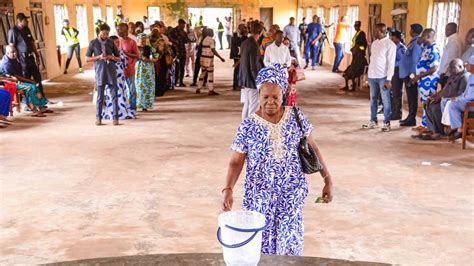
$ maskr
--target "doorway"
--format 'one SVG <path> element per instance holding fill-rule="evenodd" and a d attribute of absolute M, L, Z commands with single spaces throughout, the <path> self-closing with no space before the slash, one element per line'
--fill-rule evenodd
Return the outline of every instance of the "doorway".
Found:
<path fill-rule="evenodd" d="M 0 26 L 1 24 L 0 32 L 1 30 L 0 37 L 0 55 L 2 58 L 5 52 L 4 50 L 6 45 L 8 45 L 8 33 L 9 29 L 13 27 L 15 25 L 13 3 L 12 1 L 8 1 L 5 3 L 1 4 L 0 9 Z"/>
<path fill-rule="evenodd" d="M 380 23 L 381 19 L 381 13 L 382 5 L 380 4 L 370 4 L 369 7 L 369 15 L 368 34 L 368 39 L 371 43 L 374 39 L 373 32 L 375 28 L 376 24 Z"/>
<path fill-rule="evenodd" d="M 45 62 L 45 49 L 44 22 L 44 14 L 42 6 L 42 3 L 38 2 L 30 2 L 30 10 L 32 27 L 31 31 L 33 36 L 35 40 L 35 44 L 38 52 L 41 57 L 36 59 L 39 60 L 39 70 L 43 79 L 47 79 L 47 74 Z"/>
<path fill-rule="evenodd" d="M 225 18 L 228 17 L 232 18 L 230 25 L 230 30 L 232 35 L 234 21 L 233 12 L 233 8 L 188 8 L 188 16 L 191 23 L 191 27 L 193 28 L 197 25 L 199 25 L 199 19 L 202 15 L 202 24 L 207 27 L 213 29 L 216 42 L 216 49 L 219 49 L 221 47 L 220 42 L 218 31 L 218 23 L 217 18 L 221 22 L 224 27 L 224 30 L 222 38 L 222 47 L 225 49 L 231 46 L 225 35 L 225 26 L 226 22 Z"/>
<path fill-rule="evenodd" d="M 262 21 L 264 23 L 265 29 L 269 30 L 271 26 L 272 24 L 273 26 L 273 8 L 260 8 L 260 21 Z"/>

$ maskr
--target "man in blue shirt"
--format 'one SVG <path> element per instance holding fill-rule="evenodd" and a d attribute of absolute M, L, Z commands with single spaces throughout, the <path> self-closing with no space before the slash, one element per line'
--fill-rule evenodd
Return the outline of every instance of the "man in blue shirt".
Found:
<path fill-rule="evenodd" d="M 395 68 L 394 75 L 392 79 L 392 90 L 391 105 L 392 107 L 391 120 L 401 120 L 402 114 L 402 97 L 403 79 L 399 77 L 400 65 L 400 61 L 406 50 L 403 40 L 402 33 L 398 31 L 391 32 L 391 39 L 395 44 L 397 46 L 396 55 Z"/>
<path fill-rule="evenodd" d="M 419 24 L 411 24 L 410 34 L 411 38 L 406 51 L 403 55 L 400 60 L 399 77 L 404 80 L 408 103 L 409 107 L 409 111 L 408 115 L 406 119 L 400 121 L 400 126 L 416 126 L 416 117 L 418 106 L 418 87 L 416 83 L 410 83 L 410 79 L 415 76 L 416 72 L 416 66 L 421 59 L 422 51 L 422 46 L 421 42 L 420 35 L 423 31 L 423 27 Z"/>
<path fill-rule="evenodd" d="M 318 16 L 314 14 L 313 18 L 313 22 L 309 24 L 306 31 L 308 35 L 308 39 L 305 48 L 305 58 L 306 62 L 305 69 L 308 67 L 310 54 L 311 55 L 312 63 L 312 70 L 315 70 L 318 54 L 318 46 L 319 40 L 321 37 L 323 29 L 321 24 L 319 23 L 318 22 Z"/>

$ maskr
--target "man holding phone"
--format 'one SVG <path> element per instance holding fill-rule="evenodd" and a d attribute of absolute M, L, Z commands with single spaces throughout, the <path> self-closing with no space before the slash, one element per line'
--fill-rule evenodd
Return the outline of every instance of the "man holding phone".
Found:
<path fill-rule="evenodd" d="M 387 33 L 387 28 L 385 24 L 380 23 L 375 26 L 374 35 L 376 39 L 372 44 L 371 49 L 370 63 L 368 69 L 368 81 L 370 89 L 370 95 L 371 107 L 370 105 L 371 115 L 370 122 L 361 126 L 365 129 L 371 129 L 378 128 L 377 112 L 378 100 L 379 95 L 381 94 L 384 111 L 384 125 L 381 132 L 387 132 L 391 130 L 390 124 L 391 114 L 391 90 L 392 86 L 391 81 L 395 70 L 396 52 L 397 48 L 395 44 L 392 42 Z"/>
<path fill-rule="evenodd" d="M 118 126 L 118 109 L 117 86 L 117 75 L 115 66 L 115 62 L 120 61 L 120 55 L 118 50 L 113 41 L 109 39 L 110 27 L 106 24 L 102 24 L 99 29 L 100 31 L 98 37 L 90 42 L 86 55 L 86 62 L 94 62 L 95 75 L 96 79 L 97 98 L 96 105 L 96 125 L 102 125 L 102 111 L 104 103 L 104 94 L 106 85 L 110 85 L 113 105 L 113 111 L 114 115 L 113 124 Z"/>

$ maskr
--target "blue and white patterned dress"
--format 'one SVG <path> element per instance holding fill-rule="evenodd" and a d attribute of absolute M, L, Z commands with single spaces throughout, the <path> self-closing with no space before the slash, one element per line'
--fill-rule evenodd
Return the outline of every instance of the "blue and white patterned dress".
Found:
<path fill-rule="evenodd" d="M 129 99 L 124 72 L 125 67 L 128 65 L 128 58 L 124 51 L 119 49 L 121 61 L 115 62 L 117 77 L 117 86 L 118 108 L 118 119 L 122 120 L 125 119 L 131 119 L 135 117 L 135 112 L 131 109 Z M 113 120 L 113 104 L 111 95 L 110 91 L 111 89 L 109 85 L 106 85 L 105 96 L 105 107 L 103 110 L 102 115 L 103 119 L 108 120 Z"/>
<path fill-rule="evenodd" d="M 264 214 L 269 225 L 263 233 L 261 253 L 269 254 L 301 256 L 303 251 L 304 231 L 303 216 L 302 212 L 305 199 L 308 193 L 308 186 L 298 155 L 298 146 L 302 133 L 296 121 L 293 111 L 290 107 L 286 107 L 284 114 L 279 123 L 273 124 L 254 114 L 243 121 L 238 130 L 231 149 L 236 152 L 246 154 L 246 174 L 244 188 L 243 208 L 247 210 L 253 210 Z M 313 127 L 303 114 L 299 112 L 304 134 L 308 135 L 312 132 Z"/>
<path fill-rule="evenodd" d="M 439 66 L 440 62 L 440 54 L 439 49 L 436 43 L 429 45 L 422 45 L 423 50 L 421 58 L 416 67 L 416 74 L 418 75 L 429 70 L 431 67 Z M 437 72 L 426 76 L 419 80 L 418 87 L 420 98 L 421 103 L 424 104 L 429 96 L 432 96 L 436 93 L 436 89 L 439 78 L 439 74 Z M 427 127 L 427 120 L 425 110 L 423 107 L 422 126 Z"/>

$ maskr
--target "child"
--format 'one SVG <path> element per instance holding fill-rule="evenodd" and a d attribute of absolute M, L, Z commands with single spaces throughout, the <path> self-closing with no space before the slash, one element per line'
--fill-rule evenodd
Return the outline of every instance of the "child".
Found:
<path fill-rule="evenodd" d="M 135 118 L 135 112 L 131 109 L 128 94 L 126 88 L 126 81 L 124 73 L 125 68 L 128 64 L 128 58 L 124 51 L 120 47 L 120 39 L 116 36 L 111 36 L 110 38 L 114 43 L 119 51 L 120 61 L 115 62 L 116 71 L 117 75 L 117 89 L 116 96 L 118 99 L 118 120 L 127 119 L 131 119 Z M 113 104 L 111 91 L 112 89 L 110 85 L 106 85 L 105 96 L 105 108 L 102 113 L 103 119 L 109 120 L 113 119 Z"/>
<path fill-rule="evenodd" d="M 291 54 L 292 58 L 292 63 L 290 67 L 288 69 L 289 82 L 289 86 L 285 96 L 287 106 L 295 106 L 296 104 L 296 99 L 297 95 L 296 90 L 297 74 L 297 70 L 299 66 L 297 61 L 293 49 L 293 53 Z M 290 49 L 290 54 L 291 52 L 291 44 L 289 39 L 285 38 L 283 43 Z"/>

